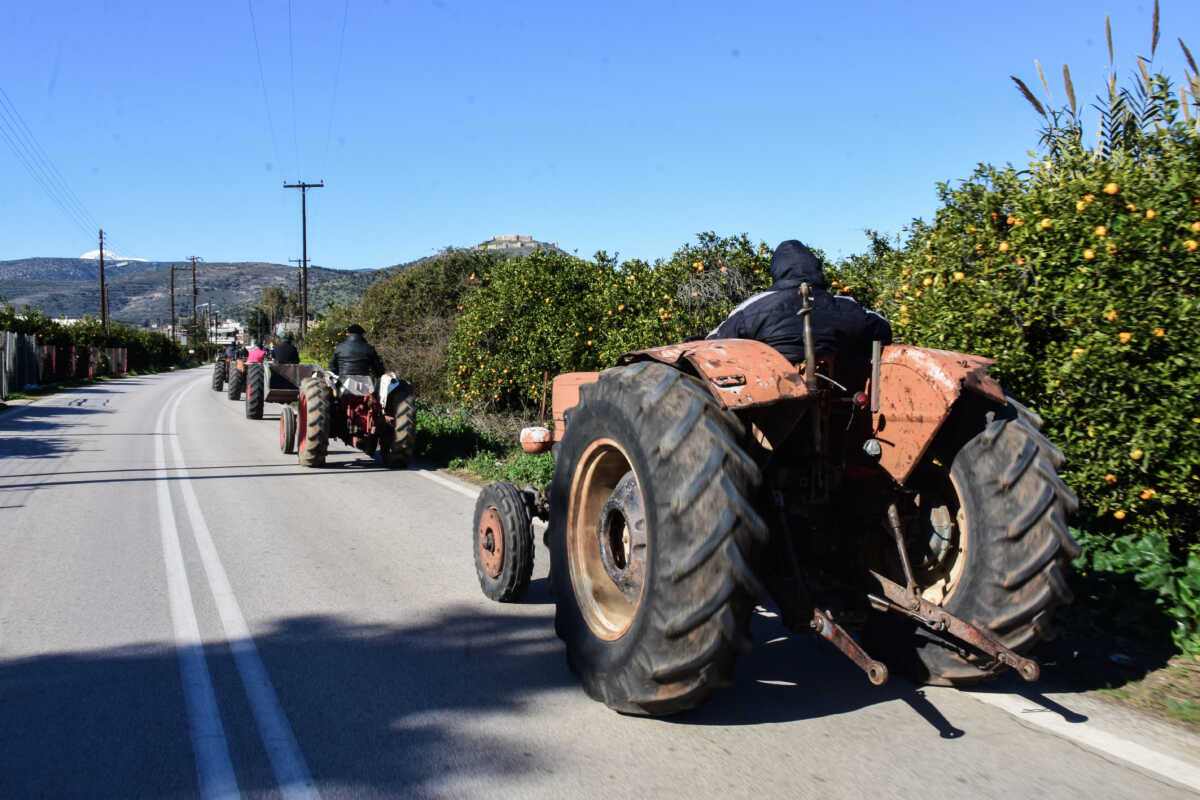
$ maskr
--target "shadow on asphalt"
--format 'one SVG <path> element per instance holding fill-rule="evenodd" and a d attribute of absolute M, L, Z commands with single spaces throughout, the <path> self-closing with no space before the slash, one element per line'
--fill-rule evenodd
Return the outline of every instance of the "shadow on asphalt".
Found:
<path fill-rule="evenodd" d="M 927 697 L 920 686 L 893 674 L 885 686 L 877 687 L 869 683 L 864 673 L 839 652 L 815 637 L 789 633 L 778 620 L 755 614 L 751 621 L 751 631 L 757 646 L 736 663 L 734 688 L 715 692 L 709 703 L 668 719 L 672 722 L 691 725 L 749 725 L 800 720 L 847 713 L 878 703 L 901 700 L 930 725 L 939 737 L 947 739 L 961 738 L 966 733 L 947 719 Z"/>
<path fill-rule="evenodd" d="M 393 626 L 357 624 L 333 617 L 311 616 L 281 619 L 254 640 L 314 778 L 327 788 L 414 796 L 451 793 L 464 776 L 478 779 L 561 768 L 523 745 L 519 728 L 500 738 L 478 722 L 497 712 L 520 714 L 537 694 L 565 689 L 579 691 L 546 615 L 510 614 L 495 605 L 488 614 L 471 607 L 449 608 L 421 623 Z M 60 653 L 0 661 L 0 695 L 6 718 L 0 729 L 0 796 L 153 796 L 194 792 L 195 777 L 176 652 L 169 644 L 79 653 Z M 735 683 L 698 709 L 664 720 L 667 725 L 723 726 L 786 722 L 846 714 L 882 702 L 901 700 L 930 725 L 930 735 L 952 740 L 968 735 L 933 704 L 920 688 L 897 677 L 884 687 L 872 687 L 857 669 L 812 636 L 785 636 L 778 620 L 755 617 L 752 628 L 760 645 L 738 663 Z M 204 647 L 240 787 L 247 792 L 272 791 L 276 785 L 228 645 L 221 643 Z M 1074 713 L 1042 697 L 1038 702 L 1066 714 Z M 616 718 L 618 726 L 643 724 L 637 720 Z"/>
<path fill-rule="evenodd" d="M 30 405 L 0 416 L 0 431 L 8 431 L 16 433 L 26 433 L 54 429 L 86 426 L 86 417 L 97 414 L 113 413 L 110 409 L 98 406 L 74 406 Z"/>
<path fill-rule="evenodd" d="M 519 730 L 501 739 L 481 732 L 473 721 L 497 711 L 519 712 L 530 697 L 548 690 L 574 685 L 552 630 L 544 619 L 463 609 L 447 611 L 425 623 L 396 627 L 353 624 L 327 616 L 283 619 L 254 640 L 314 778 L 328 787 L 357 788 L 367 794 L 432 795 L 444 781 L 553 768 L 522 746 Z M 0 691 L 6 722 L 0 729 L 0 796 L 161 796 L 195 792 L 196 780 L 175 648 L 162 645 L 81 653 L 59 653 L 0 662 Z M 204 648 L 241 791 L 273 791 L 277 786 L 228 646 L 220 643 Z"/>

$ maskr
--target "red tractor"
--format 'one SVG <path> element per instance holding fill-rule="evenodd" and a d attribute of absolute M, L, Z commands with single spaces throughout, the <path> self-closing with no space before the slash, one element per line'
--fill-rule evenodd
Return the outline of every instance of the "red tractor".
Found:
<path fill-rule="evenodd" d="M 379 381 L 357 376 L 339 376 L 327 370 L 316 368 L 313 374 L 300 382 L 298 410 L 285 405 L 280 422 L 280 441 L 282 453 L 298 453 L 299 464 L 308 467 L 320 467 L 325 462 L 331 436 L 371 456 L 378 450 L 383 465 L 392 468 L 405 468 L 413 458 L 415 439 L 415 412 L 412 386 L 391 372 L 385 373 Z"/>
<path fill-rule="evenodd" d="M 531 519 L 546 519 L 556 631 L 564 641 L 568 662 L 590 696 L 622 712 L 657 715 L 693 708 L 730 680 L 734 660 L 751 645 L 747 624 L 755 605 L 775 606 L 788 628 L 816 633 L 848 656 L 876 686 L 887 681 L 890 666 L 920 682 L 955 685 L 979 681 L 1010 667 L 1028 681 L 1039 677 L 1039 665 L 1024 654 L 1040 640 L 1054 635 L 1054 610 L 1072 600 L 1063 569 L 1080 551 L 1066 524 L 1078 501 L 1057 474 L 1064 454 L 1041 434 L 1039 416 L 1004 393 L 982 357 L 901 345 L 880 348 L 851 378 L 814 354 L 810 329 L 805 362 L 798 368 L 761 342 L 735 339 L 699 341 L 629 353 L 604 372 L 568 373 L 553 379 L 554 430 L 528 429 L 521 438 L 527 452 L 554 448 L 555 472 L 547 493 L 503 483 L 490 484 L 477 500 L 472 545 L 481 588 L 493 600 L 516 601 L 528 586 L 534 551 Z"/>

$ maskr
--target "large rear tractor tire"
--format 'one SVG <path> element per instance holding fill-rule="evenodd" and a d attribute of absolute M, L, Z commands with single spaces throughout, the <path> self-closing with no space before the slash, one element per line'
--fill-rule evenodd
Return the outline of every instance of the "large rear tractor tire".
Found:
<path fill-rule="evenodd" d="M 241 399 L 244 377 L 244 373 L 237 370 L 235 366 L 231 364 L 229 370 L 226 388 L 227 398 L 234 401 Z"/>
<path fill-rule="evenodd" d="M 213 390 L 219 392 L 223 390 L 225 381 L 225 362 L 219 359 L 213 363 L 211 384 Z"/>
<path fill-rule="evenodd" d="M 297 415 L 292 406 L 288 405 L 283 407 L 280 418 L 280 449 L 283 454 L 295 454 L 297 450 L 296 436 L 297 432 Z"/>
<path fill-rule="evenodd" d="M 930 538 L 930 552 L 916 575 L 925 599 L 997 636 L 1008 647 L 1022 654 L 1056 633 L 1051 620 L 1057 607 L 1070 603 L 1073 597 L 1064 577 L 1064 566 L 1082 552 L 1067 528 L 1067 518 L 1079 506 L 1075 495 L 1055 473 L 1065 460 L 1062 452 L 1040 433 L 1041 418 L 1011 399 L 1009 406 L 989 409 L 978 406 L 963 408 L 957 424 L 937 447 L 936 460 L 926 466 L 919 497 L 929 497 L 925 508 L 940 532 Z M 894 617 L 874 617 L 868 630 L 869 650 L 895 670 L 923 684 L 963 685 L 979 682 L 1002 670 L 1003 666 L 910 622 Z M 916 564 L 922 555 L 909 553 Z"/>
<path fill-rule="evenodd" d="M 730 684 L 734 658 L 752 646 L 747 631 L 750 610 L 768 595 L 753 571 L 756 553 L 767 540 L 768 528 L 751 503 L 762 475 L 739 443 L 744 430 L 738 418 L 721 408 L 700 381 L 658 362 L 644 362 L 603 371 L 596 382 L 582 386 L 579 404 L 572 410 L 557 457 L 550 493 L 550 578 L 556 603 L 556 631 L 565 644 L 568 662 L 590 697 L 624 713 L 667 715 L 702 704 L 716 687 Z"/>
<path fill-rule="evenodd" d="M 245 390 L 245 415 L 247 419 L 261 420 L 263 415 L 264 395 L 264 367 L 262 363 L 253 362 L 246 365 L 245 379 L 246 383 Z"/>
<path fill-rule="evenodd" d="M 529 586 L 534 560 L 535 547 L 531 519 L 528 506 L 522 493 L 514 484 L 506 482 L 493 482 L 486 487 L 477 499 L 474 518 L 474 562 L 481 589 L 488 598 L 500 602 L 517 602 L 522 598 Z"/>
<path fill-rule="evenodd" d="M 415 450 L 416 424 L 413 388 L 407 381 L 399 381 L 400 385 L 389 394 L 387 400 L 387 416 L 394 418 L 393 434 L 390 439 L 381 436 L 380 443 L 381 462 L 384 466 L 394 469 L 405 469 L 412 460 Z"/>
<path fill-rule="evenodd" d="M 328 449 L 334 401 L 331 387 L 324 381 L 316 377 L 308 377 L 302 383 L 300 389 L 299 407 L 297 424 L 298 432 L 298 459 L 301 466 L 310 467 L 318 467 L 324 465 Z"/>

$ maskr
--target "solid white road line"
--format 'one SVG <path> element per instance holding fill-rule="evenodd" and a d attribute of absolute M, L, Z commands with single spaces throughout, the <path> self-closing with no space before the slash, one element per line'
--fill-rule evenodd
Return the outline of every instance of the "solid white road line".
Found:
<path fill-rule="evenodd" d="M 1028 713 L 1032 710 L 1043 712 L 1041 707 L 1030 708 L 1032 702 L 1018 695 L 1002 693 L 974 692 L 925 686 L 925 691 L 956 691 L 1001 709 L 1019 718 L 1022 722 L 1045 729 L 1063 738 L 1074 741 L 1088 748 L 1111 756 L 1196 790 L 1200 790 L 1200 768 L 1193 765 L 1107 732 L 1085 722 L 1081 723 L 1069 722 L 1056 712 Z"/>
<path fill-rule="evenodd" d="M 304 758 L 259 654 L 216 549 L 192 485 L 177 435 L 171 438 L 174 466 L 193 534 L 217 609 L 256 722 L 282 793 L 286 798 L 320 798 Z M 170 407 L 170 430 L 176 431 L 178 407 L 186 391 L 203 383 L 197 382 L 177 395 Z"/>
<path fill-rule="evenodd" d="M 220 718 L 214 691 L 204 655 L 169 493 L 163 437 L 167 435 L 164 424 L 168 407 L 165 403 L 156 423 L 155 452 L 157 501 L 168 590 L 169 605 L 179 662 L 190 734 L 201 795 L 207 798 L 240 797 L 224 731 Z"/>
<path fill-rule="evenodd" d="M 436 483 L 440 484 L 473 500 L 477 498 L 481 491 L 479 488 L 467 485 L 451 479 L 446 478 L 434 472 L 426 470 L 415 470 L 417 474 Z"/>

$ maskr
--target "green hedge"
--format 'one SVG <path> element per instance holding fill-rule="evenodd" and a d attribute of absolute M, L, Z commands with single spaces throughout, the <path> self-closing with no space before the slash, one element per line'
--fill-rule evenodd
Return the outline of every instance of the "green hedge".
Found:
<path fill-rule="evenodd" d="M 185 359 L 183 349 L 163 333 L 138 329 L 119 323 L 111 323 L 107 333 L 99 320 L 89 316 L 69 325 L 63 325 L 41 312 L 27 307 L 19 312 L 8 306 L 0 310 L 0 329 L 36 335 L 42 343 L 62 346 L 125 347 L 128 355 L 128 368 L 132 371 L 147 371 L 181 365 Z"/>

